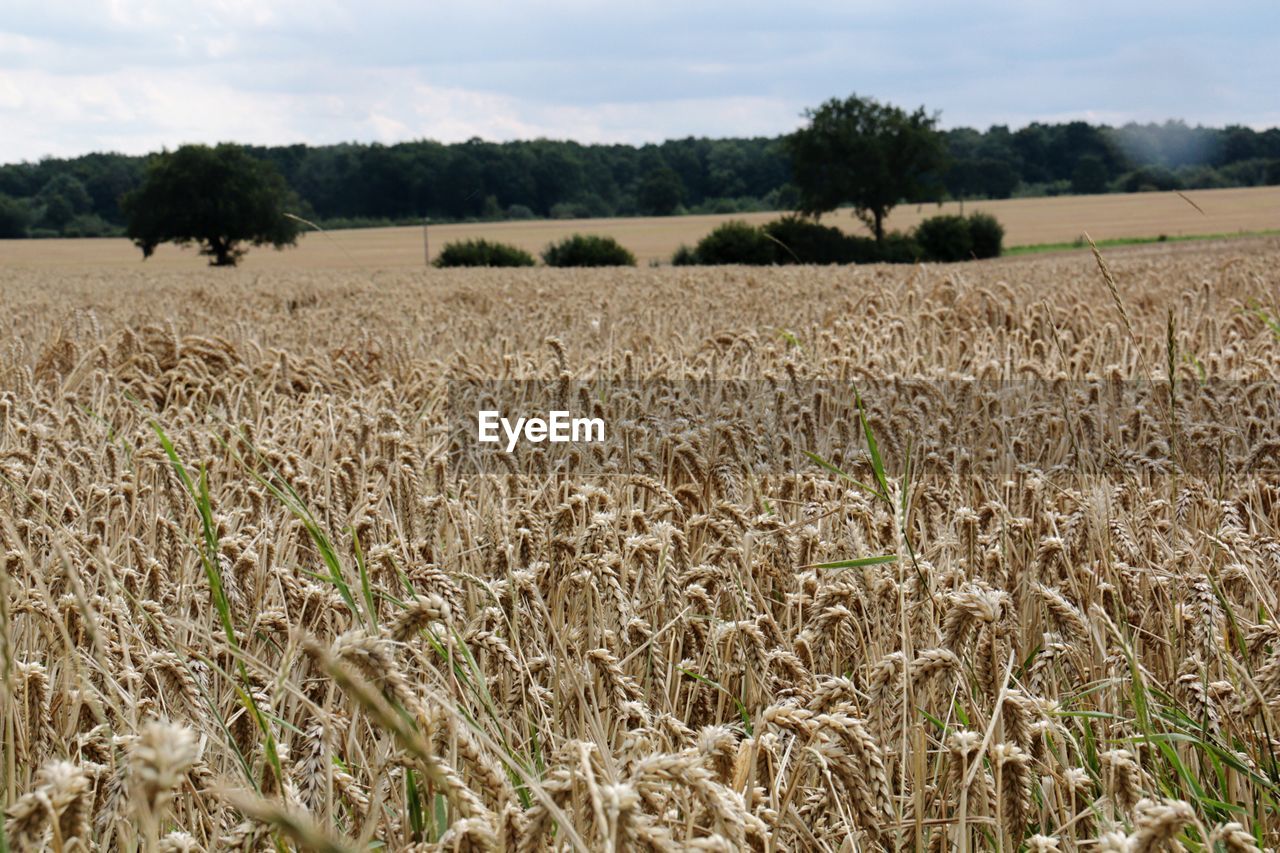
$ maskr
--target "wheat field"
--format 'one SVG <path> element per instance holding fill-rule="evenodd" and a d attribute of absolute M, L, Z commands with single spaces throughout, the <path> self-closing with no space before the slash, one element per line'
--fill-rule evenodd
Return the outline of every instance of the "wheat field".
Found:
<path fill-rule="evenodd" d="M 832 268 L 455 271 L 0 270 L 0 617 L 5 835 L 10 850 L 809 850 L 1254 851 L 1279 844 L 1280 484 L 1276 475 L 1280 240 L 945 266 Z M 452 424 L 467 391 L 496 381 L 509 403 L 558 394 L 605 417 L 618 440 L 562 452 L 466 459 Z"/>

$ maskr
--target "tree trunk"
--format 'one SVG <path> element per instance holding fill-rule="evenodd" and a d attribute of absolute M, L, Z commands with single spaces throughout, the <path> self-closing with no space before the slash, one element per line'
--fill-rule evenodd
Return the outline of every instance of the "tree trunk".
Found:
<path fill-rule="evenodd" d="M 230 251 L 230 241 L 218 238 L 214 238 L 209 241 L 210 251 L 214 258 L 209 264 L 213 266 L 234 266 L 236 262 Z"/>
<path fill-rule="evenodd" d="M 877 244 L 883 243 L 884 234 L 883 227 L 884 211 L 878 208 L 873 212 L 874 218 L 874 231 Z"/>

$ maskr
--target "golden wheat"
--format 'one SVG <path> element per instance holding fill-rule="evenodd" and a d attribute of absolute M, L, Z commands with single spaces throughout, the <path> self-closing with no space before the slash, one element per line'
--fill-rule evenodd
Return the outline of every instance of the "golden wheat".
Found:
<path fill-rule="evenodd" d="M 0 273 L 0 636 L 6 841 L 13 850 L 367 849 L 374 842 L 396 850 L 1053 850 L 1262 849 L 1280 844 L 1277 714 L 1280 709 L 1280 491 L 1273 466 L 1280 436 L 1270 390 L 1280 372 L 1280 339 L 1268 323 L 1280 279 L 1280 245 L 1255 243 L 1108 255 L 1105 281 L 1090 257 L 912 268 L 320 273 Z M 450 393 L 494 380 L 533 380 L 542 391 L 505 389 L 519 403 L 553 398 L 607 417 L 618 444 L 502 460 L 473 470 L 451 457 Z M 1159 394 L 1122 392 L 1170 364 Z"/>

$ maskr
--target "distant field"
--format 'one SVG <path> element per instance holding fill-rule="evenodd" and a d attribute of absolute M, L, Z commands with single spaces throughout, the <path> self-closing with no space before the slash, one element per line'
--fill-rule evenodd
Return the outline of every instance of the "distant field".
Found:
<path fill-rule="evenodd" d="M 1006 228 L 1006 246 L 1073 242 L 1084 230 L 1097 240 L 1136 237 L 1174 236 L 1262 231 L 1280 227 L 1280 187 L 1194 191 L 1186 193 L 1203 214 L 1176 193 L 1116 194 L 965 203 L 964 211 L 985 210 L 997 216 Z M 429 228 L 432 257 L 449 241 L 474 237 L 502 240 L 536 252 L 555 239 L 572 232 L 610 234 L 634 251 L 641 264 L 668 260 L 680 243 L 692 244 L 722 221 L 735 218 L 764 223 L 778 213 L 616 219 L 552 220 L 444 225 Z M 393 268 L 423 265 L 423 233 L 419 226 L 330 232 L 327 236 L 307 235 L 296 249 L 283 252 L 251 251 L 242 265 L 249 269 L 344 268 Z M 0 265 L 30 267 L 137 266 L 141 255 L 126 239 L 66 240 L 0 241 Z M 960 211 L 959 204 L 898 207 L 888 222 L 891 229 L 908 229 L 927 216 Z M 149 268 L 188 269 L 203 263 L 193 251 L 163 246 L 147 264 Z M 845 210 L 823 220 L 855 233 L 866 233 L 861 224 Z"/>

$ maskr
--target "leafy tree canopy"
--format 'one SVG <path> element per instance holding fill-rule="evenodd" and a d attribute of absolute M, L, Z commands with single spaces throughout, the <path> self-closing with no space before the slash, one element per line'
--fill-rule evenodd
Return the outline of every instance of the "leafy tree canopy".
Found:
<path fill-rule="evenodd" d="M 59 174 L 50 179 L 42 188 L 37 196 L 37 201 L 43 205 L 43 214 L 41 224 L 56 229 L 64 229 L 77 215 L 90 211 L 93 201 L 80 180 L 68 174 Z"/>
<path fill-rule="evenodd" d="M 947 162 L 943 139 L 936 129 L 936 119 L 921 108 L 911 113 L 878 101 L 853 95 L 843 100 L 832 99 L 806 114 L 810 124 L 788 137 L 787 145 L 792 161 L 793 182 L 799 190 L 799 212 L 814 217 L 851 203 L 857 216 L 867 224 L 879 242 L 884 238 L 884 218 L 901 201 L 923 201 L 939 199 L 943 191 L 942 176 Z"/>
<path fill-rule="evenodd" d="M 639 146 L 542 140 L 493 143 L 474 140 L 448 145 L 423 139 L 388 145 L 370 144 L 246 146 L 252 158 L 273 164 L 301 201 L 296 213 L 331 228 L 469 220 L 483 218 L 628 216 L 667 209 L 680 188 L 679 206 L 693 213 L 737 213 L 798 208 L 800 193 L 792 181 L 792 160 L 786 138 L 686 138 Z M 1134 187 L 1188 189 L 1280 183 L 1280 128 L 1258 131 L 1245 127 L 1218 129 L 1175 122 L 1114 127 L 1075 123 L 1034 124 L 1015 130 L 998 125 L 983 131 L 959 126 L 942 132 L 950 164 L 941 179 L 951 199 L 1059 195 L 1090 185 L 1093 191 L 1120 192 Z M 153 157 L 101 153 L 0 166 L 0 192 L 21 202 L 25 235 L 123 234 L 126 217 L 118 204 L 123 194 L 141 187 Z"/>
<path fill-rule="evenodd" d="M 8 239 L 25 237 L 29 220 L 29 215 L 25 205 L 21 202 L 6 195 L 0 194 L 0 238 Z"/>
<path fill-rule="evenodd" d="M 150 162 L 142 186 L 123 197 L 121 207 L 127 219 L 126 233 L 148 258 L 160 243 L 197 244 L 213 266 L 234 266 L 246 250 L 242 244 L 283 246 L 296 244 L 298 224 L 284 215 L 288 207 L 295 202 L 282 176 L 270 163 L 250 156 L 242 147 L 231 144 L 214 146 L 186 145 L 173 152 L 158 155 Z"/>
<path fill-rule="evenodd" d="M 637 200 L 640 212 L 650 215 L 661 216 L 671 215 L 678 209 L 684 197 L 685 189 L 678 173 L 669 167 L 663 167 L 650 172 L 640 183 Z"/>

